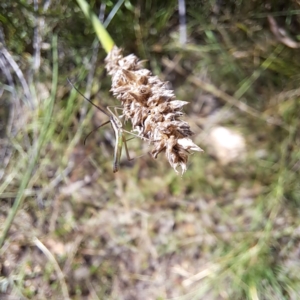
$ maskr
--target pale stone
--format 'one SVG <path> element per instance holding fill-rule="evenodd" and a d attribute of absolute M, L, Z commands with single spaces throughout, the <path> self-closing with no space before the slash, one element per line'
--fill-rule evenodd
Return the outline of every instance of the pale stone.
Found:
<path fill-rule="evenodd" d="M 228 128 L 219 126 L 220 127 L 215 127 L 211 129 L 208 138 L 208 143 L 210 146 L 213 153 L 222 165 L 226 165 L 232 162 L 241 160 L 244 158 L 246 150 L 246 145 L 244 137 L 239 133 L 235 131 Z"/>

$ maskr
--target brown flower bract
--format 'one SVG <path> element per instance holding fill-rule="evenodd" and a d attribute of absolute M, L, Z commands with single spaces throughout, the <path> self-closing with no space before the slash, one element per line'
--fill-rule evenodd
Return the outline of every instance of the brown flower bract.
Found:
<path fill-rule="evenodd" d="M 189 102 L 179 100 L 175 100 L 174 92 L 166 87 L 167 84 L 161 81 L 157 76 L 153 76 L 149 70 L 143 68 L 142 62 L 133 54 L 123 57 L 122 50 L 115 46 L 105 59 L 108 74 L 112 76 L 112 86 L 111 90 L 114 96 L 122 102 L 124 120 L 131 120 L 134 132 L 143 139 L 148 141 L 155 146 L 151 153 L 155 159 L 161 151 L 165 151 L 167 159 L 177 173 L 177 166 L 181 166 L 182 174 L 185 172 L 188 159 L 189 150 L 196 151 L 203 151 L 201 148 L 194 144 L 189 137 L 193 134 L 187 122 L 180 120 L 180 118 L 183 114 L 181 111 L 182 107 Z"/>

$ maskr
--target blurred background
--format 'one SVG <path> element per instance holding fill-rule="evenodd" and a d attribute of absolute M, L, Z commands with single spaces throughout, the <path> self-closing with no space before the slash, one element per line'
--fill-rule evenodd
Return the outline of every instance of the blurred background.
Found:
<path fill-rule="evenodd" d="M 300 149 L 300 86 L 300 4 L 299 0 L 237 1 L 186 1 L 183 13 L 179 13 L 177 0 L 150 0 L 90 1 L 91 8 L 97 14 L 118 46 L 123 48 L 125 56 L 131 53 L 146 61 L 145 66 L 162 80 L 168 81 L 178 99 L 190 102 L 184 108 L 185 118 L 194 132 L 193 141 L 205 151 L 190 156 L 187 171 L 181 178 L 169 165 L 163 153 L 155 160 L 146 153 L 152 148 L 137 139 L 129 140 L 128 146 L 131 157 L 143 156 L 129 162 L 123 154 L 119 173 L 112 173 L 114 136 L 111 126 L 107 125 L 91 133 L 84 144 L 85 137 L 108 118 L 92 106 L 67 82 L 67 77 L 89 99 L 103 107 L 120 105 L 109 92 L 111 81 L 104 68 L 105 52 L 98 42 L 90 22 L 85 18 L 76 1 L 36 1 L 9 0 L 0 2 L 0 153 L 0 299 L 158 299 L 300 299 Z M 179 22 L 186 19 L 186 30 Z"/>

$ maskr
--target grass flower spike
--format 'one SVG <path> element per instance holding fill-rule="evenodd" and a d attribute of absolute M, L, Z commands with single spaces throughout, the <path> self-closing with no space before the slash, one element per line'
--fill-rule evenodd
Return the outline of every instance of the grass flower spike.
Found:
<path fill-rule="evenodd" d="M 174 91 L 167 89 L 167 83 L 163 82 L 156 76 L 152 76 L 151 72 L 143 67 L 142 62 L 133 53 L 123 58 L 122 50 L 114 46 L 106 58 L 106 68 L 108 72 L 112 77 L 112 86 L 111 90 L 114 96 L 122 102 L 123 108 L 123 115 L 126 121 L 131 119 L 133 130 L 138 136 L 154 145 L 154 149 L 150 152 L 154 158 L 157 158 L 158 154 L 164 151 L 169 162 L 176 172 L 178 167 L 181 167 L 182 174 L 186 171 L 189 151 L 204 151 L 189 138 L 193 134 L 187 122 L 180 119 L 183 114 L 180 109 L 189 102 L 175 99 Z"/>

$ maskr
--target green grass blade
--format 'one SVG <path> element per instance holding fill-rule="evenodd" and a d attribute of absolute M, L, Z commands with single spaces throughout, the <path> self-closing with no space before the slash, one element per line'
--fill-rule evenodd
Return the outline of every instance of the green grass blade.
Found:
<path fill-rule="evenodd" d="M 0 249 L 3 245 L 8 232 L 16 215 L 24 200 L 24 193 L 29 183 L 32 176 L 33 170 L 35 169 L 40 153 L 42 147 L 45 141 L 49 125 L 51 120 L 57 88 L 58 76 L 58 64 L 57 41 L 57 37 L 55 34 L 52 41 L 53 53 L 53 67 L 52 86 L 50 100 L 48 106 L 47 112 L 39 138 L 32 152 L 32 156 L 23 178 L 21 182 L 19 190 L 15 201 L 4 224 L 0 239 Z"/>
<path fill-rule="evenodd" d="M 109 53 L 115 44 L 113 40 L 105 28 L 91 9 L 88 3 L 84 0 L 77 0 L 78 3 L 81 9 L 85 15 L 91 22 L 100 42 L 107 53 Z"/>

